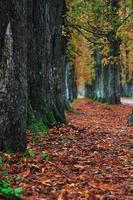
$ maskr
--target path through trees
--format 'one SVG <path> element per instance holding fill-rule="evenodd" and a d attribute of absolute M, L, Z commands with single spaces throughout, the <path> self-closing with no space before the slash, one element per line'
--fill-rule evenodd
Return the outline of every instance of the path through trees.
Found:
<path fill-rule="evenodd" d="M 43 199 L 57 199 L 59 200 L 70 199 L 74 200 L 81 199 L 97 200 L 102 199 L 122 199 L 127 200 L 132 199 L 133 191 L 133 160 L 132 156 L 133 152 L 133 128 L 127 126 L 127 118 L 133 107 L 126 105 L 112 105 L 102 104 L 86 99 L 75 100 L 74 105 L 74 113 L 67 113 L 67 119 L 71 122 L 67 125 L 63 125 L 60 129 L 55 127 L 49 130 L 47 134 L 38 140 L 34 134 L 28 135 L 28 149 L 31 155 L 30 157 L 21 157 L 20 155 L 12 154 L 10 158 L 7 154 L 3 154 L 3 157 L 6 162 L 3 167 L 9 170 L 8 176 L 12 183 L 14 183 L 17 187 L 22 186 L 25 191 L 22 198 L 26 200 L 34 199 L 38 200 Z M 21 179 L 16 180 L 17 176 Z M 6 175 L 2 175 L 3 179 Z"/>

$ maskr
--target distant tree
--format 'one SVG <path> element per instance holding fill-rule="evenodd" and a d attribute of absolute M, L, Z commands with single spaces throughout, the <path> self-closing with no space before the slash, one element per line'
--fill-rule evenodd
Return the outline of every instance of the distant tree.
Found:
<path fill-rule="evenodd" d="M 110 79 L 108 82 L 108 87 L 109 93 L 108 91 L 107 97 L 111 103 L 119 103 L 120 99 L 120 73 L 121 67 L 120 52 L 120 48 L 123 38 L 124 34 L 122 34 L 126 31 L 127 27 L 125 24 L 128 24 L 129 21 L 131 21 L 132 13 L 132 0 L 125 1 L 123 0 L 94 0 L 88 1 L 75 0 L 71 1 L 67 1 L 69 10 L 68 13 L 68 26 L 70 31 L 76 31 L 83 36 L 88 42 L 93 44 L 94 51 L 97 50 L 102 53 L 102 62 L 105 67 L 109 69 Z M 122 33 L 121 32 L 121 28 L 123 28 Z M 124 13 L 123 8 L 125 11 Z"/>

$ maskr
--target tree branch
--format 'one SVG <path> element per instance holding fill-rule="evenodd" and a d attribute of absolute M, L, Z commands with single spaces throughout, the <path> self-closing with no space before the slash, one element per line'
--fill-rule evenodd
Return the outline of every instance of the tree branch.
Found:
<path fill-rule="evenodd" d="M 78 31 L 85 39 L 91 43 L 96 44 L 102 44 L 93 40 L 92 39 L 92 38 L 86 36 L 83 32 L 81 28 L 77 25 L 71 25 L 73 24 L 70 25 L 69 23 L 69 26 Z M 91 31 L 90 33 L 92 33 Z"/>
<path fill-rule="evenodd" d="M 120 26 L 126 22 L 129 17 L 133 16 L 133 12 L 131 12 L 128 16 L 124 18 L 120 24 Z"/>

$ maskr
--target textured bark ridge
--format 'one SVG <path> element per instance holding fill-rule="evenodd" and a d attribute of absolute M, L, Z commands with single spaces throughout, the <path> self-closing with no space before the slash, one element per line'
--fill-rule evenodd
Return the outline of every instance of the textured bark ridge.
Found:
<path fill-rule="evenodd" d="M 4 0 L 0 2 L 0 50 L 0 109 L 0 150 L 18 150 L 23 151 L 25 148 L 25 138 L 24 134 L 26 127 L 27 99 L 27 94 L 26 61 L 27 63 L 26 46 L 27 43 L 26 38 L 26 9 L 25 11 L 26 4 L 26 0 L 22 0 L 21 2 L 17 1 L 6 1 Z"/>
<path fill-rule="evenodd" d="M 27 123 L 27 109 L 28 111 L 28 116 L 35 119 L 36 117 L 44 123 L 46 122 L 47 125 L 51 124 L 54 120 L 58 122 L 65 122 L 65 116 L 64 112 L 66 105 L 67 98 L 66 97 L 66 73 L 65 75 L 66 67 L 66 55 L 65 57 L 66 40 L 62 35 L 62 26 L 64 23 L 64 17 L 66 9 L 64 0 L 60 1 L 56 0 L 50 1 L 52 0 L 1 0 L 0 3 L 0 150 L 4 150 L 23 151 L 25 148 L 25 135 Z"/>
<path fill-rule="evenodd" d="M 38 111 L 37 116 L 39 112 L 43 117 L 49 113 L 53 113 L 56 120 L 61 122 L 65 122 L 65 117 L 64 112 L 66 98 L 65 100 L 65 73 L 64 73 L 66 65 L 66 55 L 65 57 L 66 39 L 62 35 L 63 16 L 65 13 L 65 2 L 63 1 L 60 2 L 56 0 L 52 1 L 41 1 L 43 0 L 34 1 L 30 0 L 28 6 L 28 81 L 29 97 L 29 101 L 33 110 L 34 111 Z M 41 103 L 43 106 L 39 107 Z"/>

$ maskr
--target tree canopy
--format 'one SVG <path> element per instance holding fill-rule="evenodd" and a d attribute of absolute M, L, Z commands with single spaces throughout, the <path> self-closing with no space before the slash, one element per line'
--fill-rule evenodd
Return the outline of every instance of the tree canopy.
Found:
<path fill-rule="evenodd" d="M 132 74 L 133 69 L 131 68 L 133 61 L 131 54 L 132 54 L 133 44 L 131 41 L 133 39 L 132 24 L 132 20 L 133 0 L 89 0 L 91 1 L 83 0 L 68 0 L 67 3 L 68 9 L 67 22 L 68 28 L 71 33 L 71 38 L 69 42 L 68 50 L 70 57 L 73 57 L 73 60 L 77 60 L 76 55 L 79 59 L 79 52 L 77 51 L 79 44 L 79 39 L 82 44 L 79 49 L 82 49 L 85 43 L 88 50 L 88 54 L 83 50 L 82 56 L 85 55 L 89 58 L 89 54 L 90 55 L 94 55 L 95 49 L 99 50 L 102 54 L 102 63 L 105 65 L 110 64 L 114 64 L 120 60 L 119 67 L 121 64 L 122 73 L 125 73 L 125 67 L 126 69 L 126 73 Z M 94 69 L 95 62 L 91 62 L 93 59 L 89 59 L 90 60 L 91 61 L 87 63 L 90 73 L 86 72 L 90 75 L 91 73 L 93 77 L 88 78 L 92 80 L 95 74 L 90 72 Z M 126 81 L 125 78 L 125 74 L 122 75 L 123 79 L 122 82 Z M 126 79 L 131 79 L 131 75 L 127 75 Z M 86 65 L 85 59 L 82 59 L 82 62 Z M 129 55 L 125 55 L 127 51 Z M 78 65 L 76 61 L 76 66 Z M 80 63 L 79 66 L 81 68 Z M 77 40 L 77 42 L 74 41 Z"/>

